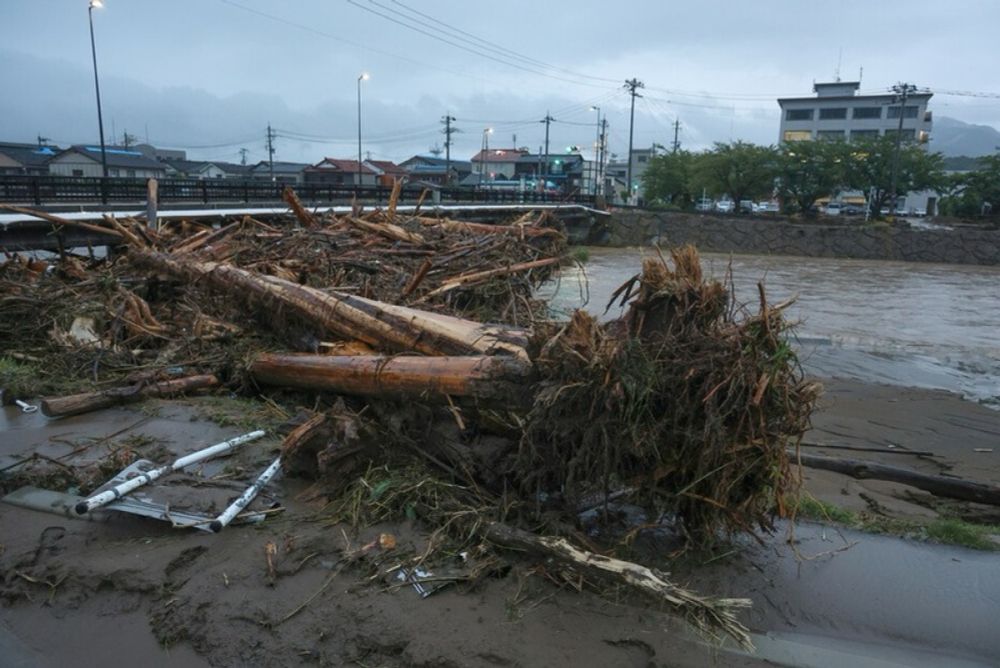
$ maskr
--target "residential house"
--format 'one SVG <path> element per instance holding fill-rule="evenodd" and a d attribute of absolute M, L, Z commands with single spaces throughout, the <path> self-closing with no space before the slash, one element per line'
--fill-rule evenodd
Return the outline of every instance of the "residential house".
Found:
<path fill-rule="evenodd" d="M 433 185 L 456 185 L 472 172 L 472 166 L 470 161 L 454 160 L 448 161 L 447 159 L 436 156 L 424 156 L 416 155 L 401 163 L 400 167 L 407 171 L 410 181 Z"/>
<path fill-rule="evenodd" d="M 596 163 L 578 152 L 569 153 L 533 154 L 522 155 L 517 164 L 515 178 L 522 179 L 531 184 L 532 189 L 542 189 L 541 178 L 545 178 L 545 189 L 550 190 L 554 189 L 567 194 L 576 193 L 589 194 L 593 192 Z"/>
<path fill-rule="evenodd" d="M 526 149 L 508 148 L 491 148 L 487 150 L 480 150 L 471 160 L 473 174 L 480 176 L 482 181 L 493 180 L 510 180 L 515 177 L 517 164 L 520 158 L 528 153 Z"/>
<path fill-rule="evenodd" d="M 106 160 L 108 169 L 108 176 L 114 178 L 163 178 L 166 174 L 166 167 L 158 161 L 150 158 L 135 149 L 110 146 L 105 149 Z M 58 153 L 48 161 L 49 173 L 56 176 L 99 177 L 103 175 L 101 146 L 75 145 Z"/>
<path fill-rule="evenodd" d="M 147 143 L 135 144 L 131 149 L 138 151 L 144 155 L 151 158 L 162 161 L 173 160 L 187 160 L 186 151 L 182 150 L 168 149 L 159 148 Z"/>
<path fill-rule="evenodd" d="M 213 179 L 225 177 L 225 172 L 213 162 L 172 159 L 161 160 L 165 167 L 169 178 L 192 179 Z"/>
<path fill-rule="evenodd" d="M 304 175 L 304 183 L 345 186 L 377 186 L 378 173 L 373 169 L 362 162 L 360 173 L 357 159 L 347 159 L 325 158 L 323 160 L 306 168 Z"/>
<path fill-rule="evenodd" d="M 247 172 L 249 179 L 257 181 L 273 181 L 277 183 L 298 184 L 306 181 L 305 173 L 311 166 L 306 163 L 280 162 L 276 160 L 273 164 L 266 161 L 261 161 L 251 167 Z"/>
<path fill-rule="evenodd" d="M 62 149 L 58 147 L 39 144 L 6 142 L 0 142 L 0 174 L 39 175 L 45 175 L 49 173 L 48 161 L 59 153 Z"/>
<path fill-rule="evenodd" d="M 390 161 L 368 159 L 363 162 L 363 165 L 375 173 L 378 186 L 387 186 L 392 187 L 396 179 L 405 181 L 408 180 L 408 172 L 400 166 Z"/>

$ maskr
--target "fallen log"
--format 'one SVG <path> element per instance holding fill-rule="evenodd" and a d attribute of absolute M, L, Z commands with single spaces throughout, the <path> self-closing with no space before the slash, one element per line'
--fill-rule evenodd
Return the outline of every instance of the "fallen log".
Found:
<path fill-rule="evenodd" d="M 525 348 L 527 341 L 523 331 L 515 328 L 485 325 L 477 322 L 390 304 L 334 291 L 325 292 L 275 277 L 259 274 L 219 262 L 201 262 L 160 253 L 136 251 L 133 256 L 137 264 L 185 280 L 200 281 L 218 291 L 286 309 L 298 316 L 347 340 L 360 340 L 374 347 L 394 352 L 417 352 L 429 355 L 465 355 L 498 354 L 528 359 Z"/>
<path fill-rule="evenodd" d="M 797 459 L 802 465 L 810 468 L 830 471 L 843 474 L 858 479 L 872 479 L 898 483 L 914 487 L 938 496 L 991 505 L 1000 506 L 1000 486 L 929 474 L 868 461 L 849 459 L 840 459 L 808 454 L 798 454 Z M 789 453 L 794 461 L 797 456 L 793 453 Z"/>
<path fill-rule="evenodd" d="M 375 223 L 351 217 L 341 219 L 360 229 L 380 235 L 394 241 L 400 241 L 417 245 L 423 245 L 426 241 L 422 236 L 416 233 L 412 233 L 397 225 L 387 222 L 383 222 Z"/>
<path fill-rule="evenodd" d="M 532 225 L 495 225 L 480 223 L 454 221 L 446 219 L 439 219 L 427 217 L 415 217 L 421 224 L 427 227 L 439 227 L 450 232 L 461 232 L 473 234 L 484 234 L 501 235 L 508 234 L 521 237 L 546 237 L 561 238 L 566 235 L 554 228 L 540 227 Z"/>
<path fill-rule="evenodd" d="M 753 646 L 748 629 L 736 618 L 736 610 L 751 607 L 751 601 L 745 598 L 733 599 L 703 597 L 670 582 L 666 574 L 639 564 L 581 550 L 561 537 L 541 536 L 498 522 L 492 522 L 485 527 L 485 535 L 488 540 L 504 547 L 525 551 L 540 557 L 557 561 L 589 576 L 628 587 L 657 601 L 667 603 L 671 608 L 704 633 L 716 637 L 721 633 L 729 636 L 747 650 L 752 650 Z"/>
<path fill-rule="evenodd" d="M 493 269 L 465 274 L 445 279 L 442 285 L 426 294 L 420 301 L 451 291 L 460 287 L 487 280 L 492 278 L 557 264 L 561 259 L 557 257 L 551 257 Z"/>
<path fill-rule="evenodd" d="M 517 358 L 484 356 L 432 357 L 404 356 L 395 357 L 375 356 L 340 356 L 266 353 L 258 356 L 251 364 L 250 371 L 256 381 L 263 384 L 365 396 L 403 396 L 445 400 L 449 396 L 472 397 L 481 400 L 493 400 L 509 405 L 527 398 L 523 390 L 532 373 L 531 364 Z"/>
<path fill-rule="evenodd" d="M 220 382 L 215 375 L 198 375 L 152 383 L 138 383 L 134 385 L 60 397 L 46 398 L 41 400 L 41 411 L 48 417 L 62 417 L 90 412 L 96 410 L 139 401 L 146 398 L 172 396 L 218 386 Z"/>
<path fill-rule="evenodd" d="M 312 229 L 318 227 L 318 223 L 314 215 L 305 208 L 292 187 L 286 185 L 282 193 L 282 199 L 287 203 L 302 226 L 308 229 Z"/>
<path fill-rule="evenodd" d="M 45 212 L 8 204 L 0 204 L 0 209 L 32 216 L 46 221 L 59 226 L 72 227 L 91 232 L 119 238 L 123 236 L 119 231 L 98 225 L 68 219 Z"/>

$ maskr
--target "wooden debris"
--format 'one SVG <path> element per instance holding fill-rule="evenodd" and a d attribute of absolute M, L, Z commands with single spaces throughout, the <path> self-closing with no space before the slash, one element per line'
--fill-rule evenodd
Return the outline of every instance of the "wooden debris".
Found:
<path fill-rule="evenodd" d="M 220 384 L 216 376 L 207 374 L 149 383 L 140 383 L 130 386 L 66 396 L 45 398 L 41 402 L 41 410 L 47 417 L 62 417 L 90 412 L 96 410 L 139 401 L 145 398 L 174 396 L 214 387 Z"/>
<path fill-rule="evenodd" d="M 318 227 L 318 223 L 314 215 L 305 208 L 302 204 L 294 190 L 291 186 L 286 185 L 283 191 L 282 196 L 283 200 L 289 205 L 296 217 L 305 228 L 312 229 Z"/>
<path fill-rule="evenodd" d="M 325 391 L 334 393 L 364 396 L 400 397 L 405 396 L 431 401 L 447 401 L 447 396 L 466 397 L 493 401 L 510 406 L 520 403 L 526 398 L 523 391 L 524 384 L 530 381 L 532 370 L 529 364 L 517 358 L 485 356 L 431 357 L 399 356 L 395 357 L 373 356 L 342 356 L 268 353 L 259 356 L 250 364 L 250 373 L 259 384 Z"/>

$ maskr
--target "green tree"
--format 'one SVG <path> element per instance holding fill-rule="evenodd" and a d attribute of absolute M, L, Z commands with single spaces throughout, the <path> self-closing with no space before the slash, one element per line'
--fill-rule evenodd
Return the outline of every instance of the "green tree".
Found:
<path fill-rule="evenodd" d="M 708 185 L 710 190 L 727 194 L 734 203 L 736 212 L 740 212 L 740 201 L 769 196 L 773 191 L 776 172 L 777 154 L 773 147 L 756 145 L 741 141 L 731 143 L 716 143 L 714 149 L 703 154 L 697 162 L 696 174 Z"/>
<path fill-rule="evenodd" d="M 694 198 L 692 194 L 693 170 L 697 156 L 687 151 L 681 151 L 652 157 L 643 176 L 643 181 L 645 196 L 649 201 L 669 204 L 682 208 L 689 208 Z"/>
<path fill-rule="evenodd" d="M 847 171 L 851 156 L 851 147 L 843 141 L 820 141 L 785 142 L 778 150 L 777 169 L 777 187 L 785 212 L 811 212 L 816 201 L 823 197 L 834 195 L 842 189 L 847 179 Z"/>
<path fill-rule="evenodd" d="M 882 208 L 888 206 L 891 195 L 895 140 L 890 134 L 876 139 L 851 144 L 850 159 L 847 164 L 846 181 L 848 187 L 870 193 L 869 206 L 873 216 L 878 217 Z M 912 141 L 905 141 L 900 148 L 896 193 L 904 196 L 907 192 L 942 188 L 946 183 L 943 168 L 943 159 L 940 154 L 928 152 Z"/>
<path fill-rule="evenodd" d="M 987 216 L 995 219 L 1000 217 L 1000 154 L 978 158 L 978 168 L 972 171 L 955 174 L 948 179 L 948 194 L 942 199 L 941 206 L 943 212 L 949 215 L 967 217 Z"/>

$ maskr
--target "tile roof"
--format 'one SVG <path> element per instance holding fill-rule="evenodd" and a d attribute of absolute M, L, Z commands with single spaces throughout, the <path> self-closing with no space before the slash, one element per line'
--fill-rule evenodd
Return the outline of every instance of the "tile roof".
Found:
<path fill-rule="evenodd" d="M 406 170 L 391 161 L 381 160 L 364 160 L 365 165 L 371 165 L 386 174 L 406 174 Z"/>
<path fill-rule="evenodd" d="M 55 146 L 40 146 L 37 144 L 6 142 L 0 142 L 0 152 L 15 160 L 22 165 L 26 167 L 43 166 L 46 162 L 63 150 L 59 147 Z"/>
<path fill-rule="evenodd" d="M 482 149 L 472 158 L 472 162 L 512 162 L 516 161 L 527 152 L 514 148 L 491 148 L 486 153 L 485 160 L 483 156 L 484 152 Z"/>
<path fill-rule="evenodd" d="M 357 160 L 331 158 L 327 157 L 314 165 L 307 167 L 307 171 L 339 171 L 347 173 L 358 173 L 358 164 Z M 374 174 L 377 173 L 366 165 L 362 164 L 361 173 Z"/>
<path fill-rule="evenodd" d="M 117 168 L 156 170 L 165 171 L 164 165 L 158 161 L 150 158 L 138 151 L 114 146 L 106 146 L 105 150 L 107 166 Z M 83 155 L 99 163 L 103 160 L 100 146 L 82 145 L 74 145 L 57 155 L 61 156 L 71 152 Z"/>

